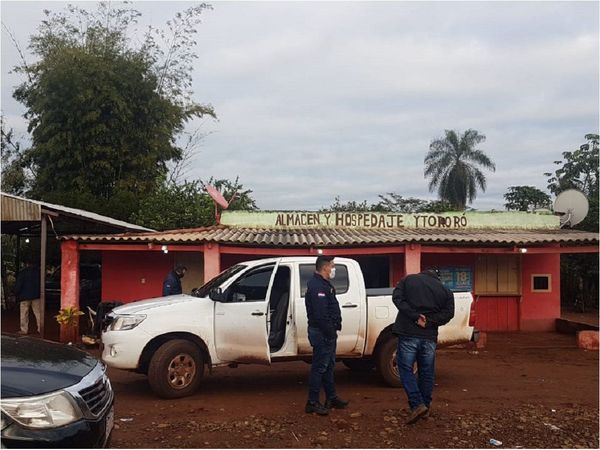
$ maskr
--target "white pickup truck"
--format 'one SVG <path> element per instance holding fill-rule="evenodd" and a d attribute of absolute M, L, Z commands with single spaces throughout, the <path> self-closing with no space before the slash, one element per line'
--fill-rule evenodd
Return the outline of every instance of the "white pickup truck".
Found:
<path fill-rule="evenodd" d="M 307 282 L 314 272 L 316 257 L 284 257 L 249 261 L 231 267 L 192 293 L 133 302 L 116 308 L 108 314 L 102 337 L 102 358 L 109 366 L 147 374 L 151 389 L 161 397 L 172 398 L 190 395 L 198 388 L 206 368 L 251 363 L 267 365 L 277 361 L 310 360 L 312 351 L 307 334 L 307 319 L 304 298 Z M 335 259 L 337 276 L 331 280 L 335 287 L 342 314 L 342 330 L 338 333 L 337 356 L 349 369 L 360 370 L 376 369 L 387 384 L 396 387 L 401 386 L 395 358 L 397 341 L 391 331 L 397 312 L 391 296 L 392 289 L 367 290 L 359 264 L 354 260 L 340 257 Z M 439 330 L 438 343 L 449 345 L 473 340 L 476 336 L 473 326 L 473 297 L 468 293 L 455 293 L 455 317 Z"/>

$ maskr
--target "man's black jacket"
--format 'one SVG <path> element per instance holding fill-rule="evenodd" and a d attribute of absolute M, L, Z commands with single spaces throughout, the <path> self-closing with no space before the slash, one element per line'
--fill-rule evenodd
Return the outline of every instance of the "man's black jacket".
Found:
<path fill-rule="evenodd" d="M 171 271 L 167 276 L 163 283 L 163 289 L 162 294 L 163 296 L 178 295 L 182 293 L 182 287 L 180 278 L 175 271 Z"/>
<path fill-rule="evenodd" d="M 40 299 L 40 266 L 30 266 L 23 269 L 18 273 L 15 286 L 16 297 L 18 302 L 29 300 Z"/>
<path fill-rule="evenodd" d="M 330 339 L 334 339 L 337 335 L 336 331 L 341 330 L 342 319 L 339 305 L 333 285 L 319 274 L 315 273 L 313 277 L 307 282 L 307 290 L 305 296 L 305 302 L 308 319 L 308 326 L 320 329 L 326 338 Z"/>
<path fill-rule="evenodd" d="M 428 339 L 437 341 L 438 327 L 449 322 L 454 317 L 454 298 L 452 292 L 444 286 L 435 275 L 427 273 L 421 273 L 405 276 L 393 291 L 393 301 L 399 311 L 392 332 L 396 335 L 401 335 Z M 421 313 L 427 320 L 425 328 L 420 327 L 416 323 Z"/>

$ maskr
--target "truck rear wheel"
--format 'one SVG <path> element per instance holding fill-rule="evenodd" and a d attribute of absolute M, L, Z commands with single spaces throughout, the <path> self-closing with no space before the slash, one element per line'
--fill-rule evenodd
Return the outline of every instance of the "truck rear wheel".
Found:
<path fill-rule="evenodd" d="M 362 372 L 372 371 L 375 367 L 375 362 L 370 359 L 343 359 L 342 361 L 344 365 L 353 371 Z"/>
<path fill-rule="evenodd" d="M 399 375 L 396 356 L 397 352 L 397 338 L 391 336 L 379 345 L 376 353 L 375 362 L 376 368 L 383 381 L 389 386 L 398 388 L 403 386 L 402 385 Z"/>
<path fill-rule="evenodd" d="M 188 396 L 197 390 L 204 372 L 204 365 L 201 351 L 194 343 L 183 339 L 169 340 L 157 349 L 151 359 L 148 370 L 148 379 L 151 389 L 159 396 L 163 398 L 176 398 Z"/>

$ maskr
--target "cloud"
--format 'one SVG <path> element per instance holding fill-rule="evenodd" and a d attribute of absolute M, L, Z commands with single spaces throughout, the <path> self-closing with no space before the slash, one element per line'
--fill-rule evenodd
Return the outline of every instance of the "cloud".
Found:
<path fill-rule="evenodd" d="M 487 192 L 479 194 L 474 207 L 502 208 L 502 195 L 510 185 L 532 184 L 545 189 L 544 172 L 550 170 L 562 151 L 579 147 L 585 134 L 598 129 L 599 77 L 598 4 L 593 2 L 483 2 L 277 3 L 216 3 L 198 30 L 199 56 L 194 68 L 195 99 L 214 105 L 219 121 L 203 120 L 201 130 L 208 132 L 188 176 L 230 178 L 239 175 L 243 185 L 254 190 L 258 205 L 267 209 L 316 209 L 331 204 L 336 195 L 345 200 L 376 201 L 379 193 L 396 192 L 406 196 L 434 198 L 423 175 L 423 160 L 431 140 L 442 135 L 444 130 L 474 128 L 487 135 L 487 141 L 479 146 L 496 161 L 497 171 L 489 174 Z M 26 37 L 40 19 L 33 6 L 2 2 L 3 21 Z M 159 25 L 185 3 L 150 2 L 133 4 L 144 13 L 140 26 Z M 10 83 L 2 85 L 3 110 L 16 117 L 23 111 L 10 97 L 11 78 L 5 68 L 14 65 L 15 54 L 2 40 L 2 73 Z M 201 126 L 195 120 L 187 130 Z"/>

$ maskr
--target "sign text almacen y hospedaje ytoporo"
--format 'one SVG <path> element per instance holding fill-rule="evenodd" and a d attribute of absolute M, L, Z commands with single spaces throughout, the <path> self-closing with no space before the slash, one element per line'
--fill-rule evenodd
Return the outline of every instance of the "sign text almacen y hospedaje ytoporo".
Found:
<path fill-rule="evenodd" d="M 389 213 L 355 212 L 320 212 L 288 211 L 224 211 L 221 218 L 221 224 L 236 227 L 259 228 L 361 228 L 370 229 L 477 229 L 481 228 L 490 229 L 560 229 L 559 217 L 550 214 L 519 212 L 452 212 L 436 214 L 432 213 Z"/>

